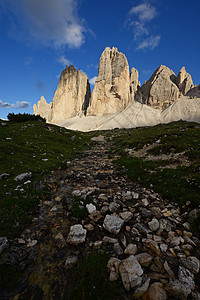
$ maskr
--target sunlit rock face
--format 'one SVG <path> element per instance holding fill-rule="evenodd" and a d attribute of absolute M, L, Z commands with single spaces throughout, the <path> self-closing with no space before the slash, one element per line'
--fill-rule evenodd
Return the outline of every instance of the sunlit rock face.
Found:
<path fill-rule="evenodd" d="M 91 99 L 91 103 L 88 110 L 88 115 L 95 115 L 99 116 L 103 115 L 116 113 L 121 111 L 132 104 L 131 94 L 130 93 L 130 80 L 129 67 L 127 59 L 123 53 L 118 52 L 117 48 L 112 48 L 107 47 L 103 52 L 100 59 L 98 75 L 92 95 Z"/>
<path fill-rule="evenodd" d="M 168 68 L 168 67 L 161 65 L 153 74 L 149 80 L 143 84 L 140 90 L 140 92 L 142 95 L 142 101 L 143 103 L 158 109 L 163 109 L 167 107 L 174 102 L 179 98 L 179 90 L 176 84 L 176 77 L 173 71 Z"/>
<path fill-rule="evenodd" d="M 188 72 L 187 74 L 185 67 L 182 67 L 182 68 L 179 73 L 177 77 L 177 85 L 180 91 L 183 95 L 186 95 L 188 92 L 190 90 L 196 86 L 193 84 L 193 81 L 191 76 Z"/>
<path fill-rule="evenodd" d="M 44 118 L 45 118 L 48 123 L 51 119 L 52 105 L 52 103 L 48 104 L 43 96 L 42 96 L 40 100 L 39 100 L 37 104 L 34 104 L 33 109 L 35 115 L 39 115 Z"/>
<path fill-rule="evenodd" d="M 52 122 L 65 120 L 72 117 L 79 115 L 83 115 L 86 113 L 90 100 L 91 96 L 90 85 L 87 76 L 83 72 L 79 70 L 77 71 L 74 66 L 70 65 L 65 68 L 61 74 L 57 89 L 54 95 L 52 109 Z"/>

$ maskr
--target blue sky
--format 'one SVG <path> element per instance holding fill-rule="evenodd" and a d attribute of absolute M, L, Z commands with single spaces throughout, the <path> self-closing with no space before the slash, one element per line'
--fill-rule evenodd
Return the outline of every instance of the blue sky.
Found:
<path fill-rule="evenodd" d="M 12 0 L 0 0 L 0 118 L 6 118 L 7 114 L 11 112 L 17 113 L 22 112 L 33 113 L 32 107 L 43 95 L 47 101 L 51 102 L 58 83 L 60 73 L 66 65 L 72 64 L 86 73 L 89 79 L 94 84 L 94 79 L 98 74 L 98 65 L 100 56 L 105 47 L 116 47 L 127 56 L 130 68 L 134 67 L 138 69 L 141 83 L 148 79 L 158 66 L 163 64 L 169 67 L 177 74 L 183 65 L 191 75 L 195 84 L 200 84 L 200 0 L 167 0 L 148 0 L 144 1 L 132 0 L 116 1 L 110 0 Z"/>

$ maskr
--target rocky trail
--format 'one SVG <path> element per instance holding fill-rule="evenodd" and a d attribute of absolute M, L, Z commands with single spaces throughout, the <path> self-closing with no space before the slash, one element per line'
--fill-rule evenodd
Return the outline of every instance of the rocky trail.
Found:
<path fill-rule="evenodd" d="M 66 169 L 54 171 L 48 180 L 52 193 L 46 201 L 40 203 L 39 214 L 33 221 L 32 226 L 25 231 L 20 238 L 12 241 L 7 253 L 3 258 L 8 264 L 17 263 L 24 272 L 24 279 L 11 299 L 68 299 L 72 267 L 83 256 L 86 250 L 91 249 L 102 250 L 109 254 L 111 258 L 108 263 L 108 267 L 111 281 L 116 281 L 120 291 L 120 297 L 112 299 L 131 299 L 135 298 L 160 300 L 165 299 L 200 299 L 200 278 L 199 274 L 200 240 L 190 232 L 187 221 L 196 211 L 189 212 L 186 205 L 184 209 L 162 199 L 157 193 L 129 180 L 123 171 L 118 171 L 116 166 L 112 163 L 113 157 L 109 159 L 109 143 L 103 141 L 84 153 L 84 157 L 68 162 Z M 81 211 L 87 199 L 91 200 L 87 204 L 88 214 L 81 217 L 73 216 L 72 211 L 75 198 Z M 1 299 L 9 299 L 7 295 L 3 294 Z"/>

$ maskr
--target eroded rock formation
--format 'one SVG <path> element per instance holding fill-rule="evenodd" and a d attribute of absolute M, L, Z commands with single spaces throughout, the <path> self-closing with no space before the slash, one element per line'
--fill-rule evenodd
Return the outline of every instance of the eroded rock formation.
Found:
<path fill-rule="evenodd" d="M 161 65 L 153 74 L 149 80 L 143 84 L 140 90 L 140 92 L 142 95 L 142 102 L 145 104 L 152 106 L 153 108 L 164 109 L 179 98 L 179 90 L 176 84 L 176 77 L 173 71 L 168 68 L 168 67 Z"/>
<path fill-rule="evenodd" d="M 179 99 L 188 98 L 200 98 L 200 86 L 194 85 L 190 74 L 186 72 L 185 67 L 181 69 L 177 77 L 172 70 L 162 64 L 152 75 L 149 80 L 140 87 L 140 83 L 138 80 L 139 75 L 136 69 L 132 68 L 130 74 L 128 62 L 126 56 L 115 48 L 111 48 L 107 47 L 103 52 L 100 59 L 98 74 L 92 96 L 91 95 L 90 85 L 87 76 L 80 70 L 77 71 L 72 65 L 66 67 L 61 74 L 58 86 L 53 98 L 53 102 L 48 104 L 42 96 L 37 105 L 34 105 L 34 114 L 39 114 L 49 122 L 60 124 L 68 119 L 78 116 L 101 116 L 117 114 L 130 107 L 138 102 L 159 110 L 163 110 L 175 102 Z"/>
<path fill-rule="evenodd" d="M 91 95 L 90 86 L 87 76 L 83 72 L 79 70 L 77 71 L 74 66 L 70 65 L 65 68 L 61 74 L 57 89 L 54 94 L 52 110 L 52 122 L 65 120 L 74 116 L 79 115 L 85 114 L 90 100 Z"/>
<path fill-rule="evenodd" d="M 184 68 L 183 66 L 179 73 L 177 77 L 177 85 L 180 91 L 183 95 L 186 95 L 188 91 L 192 89 L 192 88 L 196 86 L 194 86 L 192 78 L 190 74 L 186 72 L 185 66 Z"/>
<path fill-rule="evenodd" d="M 88 112 L 89 115 L 103 115 L 115 113 L 119 112 L 127 107 L 131 105 L 130 84 L 130 77 L 128 61 L 123 53 L 118 52 L 117 48 L 112 48 L 107 47 L 103 52 L 100 59 L 98 75 L 92 95 L 91 102 Z M 135 82 L 134 85 L 134 90 L 135 88 Z"/>
<path fill-rule="evenodd" d="M 40 115 L 41 117 L 45 118 L 48 123 L 51 119 L 52 107 L 52 103 L 48 104 L 43 96 L 42 96 L 40 100 L 38 101 L 37 106 L 35 103 L 33 107 L 34 113 L 36 115 Z"/>

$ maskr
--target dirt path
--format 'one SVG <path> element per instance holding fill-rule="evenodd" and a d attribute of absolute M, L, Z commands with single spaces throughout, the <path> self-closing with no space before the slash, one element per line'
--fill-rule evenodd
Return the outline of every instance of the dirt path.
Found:
<path fill-rule="evenodd" d="M 86 249 L 101 249 L 105 251 L 112 257 L 118 258 L 121 262 L 133 255 L 137 255 L 142 269 L 141 281 L 139 281 L 129 293 L 124 283 L 122 274 L 118 280 L 118 284 L 125 287 L 121 299 L 128 299 L 139 285 L 146 284 L 146 289 L 156 283 L 160 283 L 160 289 L 164 300 L 168 293 L 173 295 L 177 294 L 180 298 L 198 290 L 200 284 L 198 272 L 199 261 L 194 259 L 193 267 L 188 267 L 191 256 L 200 258 L 200 241 L 189 232 L 178 207 L 163 201 L 161 197 L 151 190 L 146 189 L 129 180 L 124 173 L 118 171 L 108 154 L 109 146 L 105 141 L 86 151 L 82 158 L 69 162 L 66 169 L 52 172 L 52 176 L 48 180 L 52 193 L 45 202 L 41 202 L 39 216 L 33 220 L 32 226 L 24 232 L 18 241 L 13 242 L 13 250 L 20 255 L 15 255 L 11 250 L 9 255 L 13 256 L 24 272 L 25 276 L 13 298 L 16 300 L 21 299 L 67 299 L 68 291 L 70 284 L 70 270 L 71 264 L 82 256 Z M 81 218 L 74 217 L 71 212 L 72 205 L 75 196 L 84 200 L 88 196 L 96 206 L 96 212 Z M 71 225 L 80 224 L 87 230 L 86 241 L 76 246 L 67 241 Z M 106 215 L 111 215 L 121 219 L 123 223 L 118 233 L 108 229 L 105 224 Z M 186 275 L 185 290 L 181 291 L 182 278 L 180 274 L 180 265 L 191 273 Z M 180 284 L 176 292 L 171 281 L 175 277 Z M 126 250 L 129 244 L 136 246 L 129 246 L 130 250 Z M 147 253 L 146 258 L 140 254 Z M 162 299 L 160 298 L 148 298 L 152 299 Z M 148 293 L 152 292 L 149 288 Z"/>

